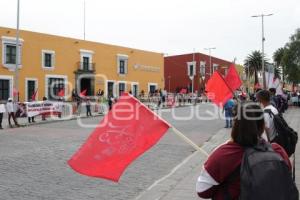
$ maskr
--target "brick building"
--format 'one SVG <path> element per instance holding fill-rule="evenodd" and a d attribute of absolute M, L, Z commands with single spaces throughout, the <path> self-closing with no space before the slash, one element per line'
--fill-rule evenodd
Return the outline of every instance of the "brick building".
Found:
<path fill-rule="evenodd" d="M 165 90 L 172 92 L 177 92 L 183 88 L 187 88 L 190 93 L 192 90 L 200 92 L 204 91 L 206 82 L 208 81 L 212 73 L 217 70 L 224 76 L 227 72 L 228 68 L 232 62 L 221 59 L 200 53 L 193 53 L 189 54 L 171 56 L 164 57 L 164 68 Z M 210 62 L 211 64 L 211 70 L 210 67 Z"/>

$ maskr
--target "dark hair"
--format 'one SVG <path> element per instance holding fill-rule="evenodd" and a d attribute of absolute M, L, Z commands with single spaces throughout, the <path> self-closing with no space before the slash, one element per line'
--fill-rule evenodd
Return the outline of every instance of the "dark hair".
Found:
<path fill-rule="evenodd" d="M 276 93 L 276 89 L 274 88 L 269 88 L 269 91 L 270 93 L 275 95 Z"/>
<path fill-rule="evenodd" d="M 245 102 L 241 104 L 239 104 L 235 107 L 234 114 L 235 116 L 232 130 L 231 135 L 233 141 L 241 145 L 242 146 L 249 147 L 254 146 L 256 145 L 264 130 L 264 122 L 263 111 L 259 105 L 252 102 Z"/>
<path fill-rule="evenodd" d="M 256 96 L 259 102 L 270 102 L 271 95 L 269 91 L 267 90 L 260 90 L 260 91 L 256 93 Z"/>

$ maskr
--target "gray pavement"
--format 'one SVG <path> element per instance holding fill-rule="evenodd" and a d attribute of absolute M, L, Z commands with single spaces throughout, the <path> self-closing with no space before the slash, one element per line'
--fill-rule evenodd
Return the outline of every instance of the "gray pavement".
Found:
<path fill-rule="evenodd" d="M 169 174 L 171 170 L 192 154 L 195 150 L 180 139 L 170 131 L 160 140 L 160 142 L 130 165 L 122 177 L 120 183 L 116 184 L 105 180 L 87 177 L 78 174 L 69 168 L 67 161 L 86 139 L 93 129 L 93 127 L 85 128 L 79 126 L 77 120 L 61 121 L 56 123 L 38 124 L 24 128 L 6 129 L 0 131 L 0 200 L 38 200 L 43 199 L 50 200 L 54 199 L 65 200 L 90 200 L 99 199 L 103 200 L 134 199 L 156 181 Z M 190 138 L 196 138 L 196 144 L 202 144 L 214 135 L 217 131 L 223 127 L 223 121 L 219 119 L 211 121 L 199 121 L 193 114 L 191 118 L 184 120 L 180 120 L 165 110 L 162 114 L 165 119 L 173 124 Z M 195 107 L 186 107 L 182 108 L 176 108 L 177 115 L 186 115 L 197 110 Z M 87 124 L 96 124 L 101 120 L 101 116 L 92 118 L 78 119 Z M 209 105 L 202 105 L 197 112 L 204 114 L 206 109 L 213 110 Z"/>

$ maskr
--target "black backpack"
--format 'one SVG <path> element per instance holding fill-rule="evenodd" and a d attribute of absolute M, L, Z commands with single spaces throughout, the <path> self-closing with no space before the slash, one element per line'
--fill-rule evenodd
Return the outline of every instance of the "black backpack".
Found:
<path fill-rule="evenodd" d="M 252 148 L 246 148 L 241 165 L 240 175 L 241 183 L 241 191 L 239 199 L 242 200 L 298 200 L 299 194 L 296 186 L 292 179 L 292 177 L 287 164 L 281 156 L 273 150 L 271 144 L 263 141 L 260 141 L 258 145 Z"/>
<path fill-rule="evenodd" d="M 270 109 L 265 109 L 264 112 L 269 114 L 271 118 L 273 118 L 274 125 L 276 133 L 276 136 L 272 142 L 274 142 L 282 146 L 285 150 L 289 157 L 295 152 L 296 146 L 298 139 L 298 133 L 288 126 L 288 125 L 281 114 L 279 114 L 275 115 Z"/>

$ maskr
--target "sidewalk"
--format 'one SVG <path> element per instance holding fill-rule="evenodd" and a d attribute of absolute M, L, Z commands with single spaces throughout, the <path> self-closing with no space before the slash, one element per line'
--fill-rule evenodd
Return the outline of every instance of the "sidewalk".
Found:
<path fill-rule="evenodd" d="M 138 196 L 135 200 L 195 200 L 200 199 L 197 195 L 195 189 L 195 184 L 201 170 L 203 163 L 206 159 L 205 155 L 199 152 L 194 152 L 192 155 L 182 162 L 182 164 L 173 169 L 170 173 L 156 182 L 152 185 L 145 191 Z M 202 146 L 205 151 L 210 153 L 214 148 L 227 141 L 230 137 L 230 130 L 226 129 L 221 129 L 218 133 Z M 284 116 L 289 125 L 293 128 L 300 134 L 300 109 L 296 108 L 290 108 Z M 298 145 L 296 151 L 296 166 L 296 179 L 297 187 L 300 188 L 300 145 L 298 141 Z"/>
<path fill-rule="evenodd" d="M 42 117 L 40 116 L 36 116 L 35 118 L 35 122 L 33 123 L 28 123 L 28 119 L 27 117 L 23 118 L 17 118 L 18 124 L 19 122 L 20 127 L 23 127 L 37 125 L 49 123 L 59 122 L 62 121 L 73 120 L 79 118 L 87 118 L 86 114 L 86 110 L 85 106 L 82 106 L 81 109 L 80 115 L 78 114 L 67 114 L 71 112 L 72 111 L 69 111 L 67 107 L 63 110 L 61 118 L 60 118 L 57 116 L 53 116 L 47 117 L 45 121 L 42 121 Z M 8 125 L 8 117 L 6 112 L 3 117 L 2 124 L 2 126 L 4 130 L 10 128 Z M 105 108 L 104 113 L 96 112 L 94 107 L 91 108 L 92 113 L 92 117 L 102 116 L 107 112 L 107 108 Z M 14 125 L 13 119 L 11 119 L 11 122 L 14 128 L 18 128 Z"/>

